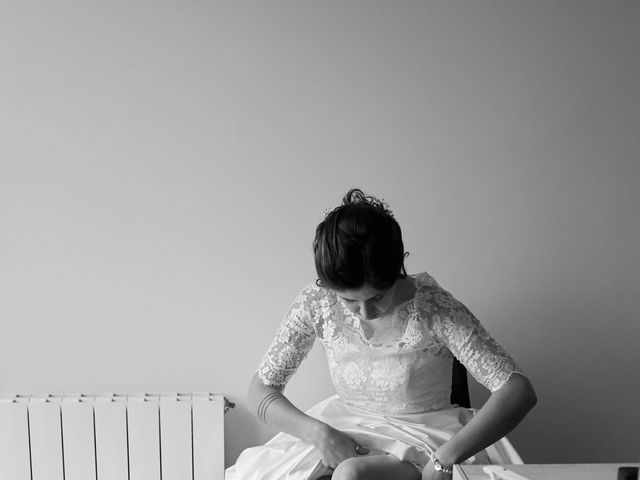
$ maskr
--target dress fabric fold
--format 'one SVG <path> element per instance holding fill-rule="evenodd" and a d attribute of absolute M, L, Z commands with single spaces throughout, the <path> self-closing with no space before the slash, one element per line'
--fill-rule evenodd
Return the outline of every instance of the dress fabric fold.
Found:
<path fill-rule="evenodd" d="M 306 413 L 346 433 L 361 445 L 370 449 L 369 455 L 392 455 L 400 460 L 409 461 L 421 470 L 428 461 L 430 454 L 462 428 L 475 414 L 477 410 L 458 407 L 424 413 L 396 415 L 379 415 L 348 406 L 336 395 L 316 404 Z M 313 446 L 285 433 L 279 433 L 265 444 L 244 450 L 238 458 L 236 464 L 226 470 L 226 480 L 315 480 L 332 473 L 322 463 L 318 452 Z M 504 438 L 495 444 L 468 459 L 465 464 L 523 464 L 522 459 L 508 440 Z"/>

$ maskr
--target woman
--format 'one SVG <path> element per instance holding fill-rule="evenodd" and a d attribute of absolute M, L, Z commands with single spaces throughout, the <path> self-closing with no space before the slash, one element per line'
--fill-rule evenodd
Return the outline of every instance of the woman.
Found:
<path fill-rule="evenodd" d="M 227 480 L 331 478 L 335 480 L 376 479 L 416 480 L 449 479 L 454 463 L 517 463 L 522 462 L 505 437 L 537 402 L 533 388 L 511 357 L 493 339 L 470 312 L 426 273 L 408 276 L 404 267 L 405 252 L 399 225 L 384 203 L 353 188 L 317 227 L 313 248 L 318 281 L 302 290 L 290 308 L 249 386 L 248 407 L 264 422 L 282 432 L 265 445 L 245 450 L 227 473 Z M 303 413 L 286 398 L 283 389 L 318 337 L 323 344 L 337 394 Z M 475 378 L 493 393 L 478 412 L 450 404 L 451 365 L 455 355 Z"/>

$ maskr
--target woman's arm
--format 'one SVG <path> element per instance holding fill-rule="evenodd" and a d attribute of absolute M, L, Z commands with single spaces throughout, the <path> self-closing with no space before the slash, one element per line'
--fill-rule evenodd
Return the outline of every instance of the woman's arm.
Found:
<path fill-rule="evenodd" d="M 489 399 L 471 420 L 454 436 L 435 452 L 435 456 L 440 463 L 447 466 L 459 463 L 472 455 L 496 442 L 513 429 L 524 417 L 537 402 L 537 397 L 531 384 L 527 378 L 515 372 L 500 389 L 492 393 Z"/>
<path fill-rule="evenodd" d="M 493 393 L 484 405 L 461 430 L 435 452 L 435 457 L 443 466 L 450 466 L 460 462 L 497 441 L 514 428 L 537 402 L 537 398 L 532 386 L 515 362 L 487 331 L 466 307 L 458 301 L 448 292 L 440 288 L 431 291 L 426 299 L 432 310 L 432 328 L 436 335 L 455 357 L 463 363 L 472 376 Z M 432 478 L 425 474 L 422 478 Z"/>
<path fill-rule="evenodd" d="M 311 349 L 316 335 L 312 318 L 313 306 L 321 295 L 315 286 L 303 290 L 295 299 L 285 316 L 273 341 L 250 383 L 247 397 L 249 409 L 262 421 L 275 429 L 292 435 L 316 447 L 319 451 L 323 462 L 326 466 L 334 468 L 344 459 L 356 456 L 355 449 L 357 443 L 345 434 L 318 420 L 307 415 L 294 406 L 283 394 L 284 386 Z"/>
<path fill-rule="evenodd" d="M 347 435 L 316 419 L 304 413 L 296 407 L 279 391 L 263 384 L 256 373 L 250 383 L 247 398 L 249 408 L 261 421 L 274 428 L 292 435 L 316 447 L 320 452 L 323 464 L 329 467 L 334 468 L 345 459 L 358 456 L 355 450 L 356 442 Z"/>

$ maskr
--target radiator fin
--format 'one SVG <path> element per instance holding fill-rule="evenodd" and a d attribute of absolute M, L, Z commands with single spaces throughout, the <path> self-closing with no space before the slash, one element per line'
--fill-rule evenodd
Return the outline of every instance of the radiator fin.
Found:
<path fill-rule="evenodd" d="M 222 480 L 224 476 L 224 411 L 233 406 L 221 394 L 195 393 L 120 394 L 107 394 L 25 395 L 11 395 L 0 398 L 0 479 L 20 480 Z"/>

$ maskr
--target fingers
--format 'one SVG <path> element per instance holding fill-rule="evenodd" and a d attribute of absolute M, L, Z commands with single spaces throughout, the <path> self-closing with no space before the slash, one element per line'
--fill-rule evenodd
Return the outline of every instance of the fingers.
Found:
<path fill-rule="evenodd" d="M 327 430 L 327 435 L 320 438 L 317 447 L 320 451 L 323 464 L 327 467 L 334 468 L 343 461 L 347 459 L 369 454 L 370 451 L 368 447 L 361 445 L 348 435 L 336 429 L 331 428 Z"/>
<path fill-rule="evenodd" d="M 356 444 L 354 448 L 354 452 L 358 455 L 366 455 L 369 453 L 369 449 L 367 447 L 357 444 Z"/>
<path fill-rule="evenodd" d="M 355 442 L 353 448 L 349 450 L 340 452 L 340 453 L 332 458 L 323 459 L 323 464 L 328 467 L 333 469 L 337 467 L 341 462 L 350 458 L 354 458 L 360 456 L 368 455 L 370 453 L 370 449 L 368 447 L 361 445 Z"/>

